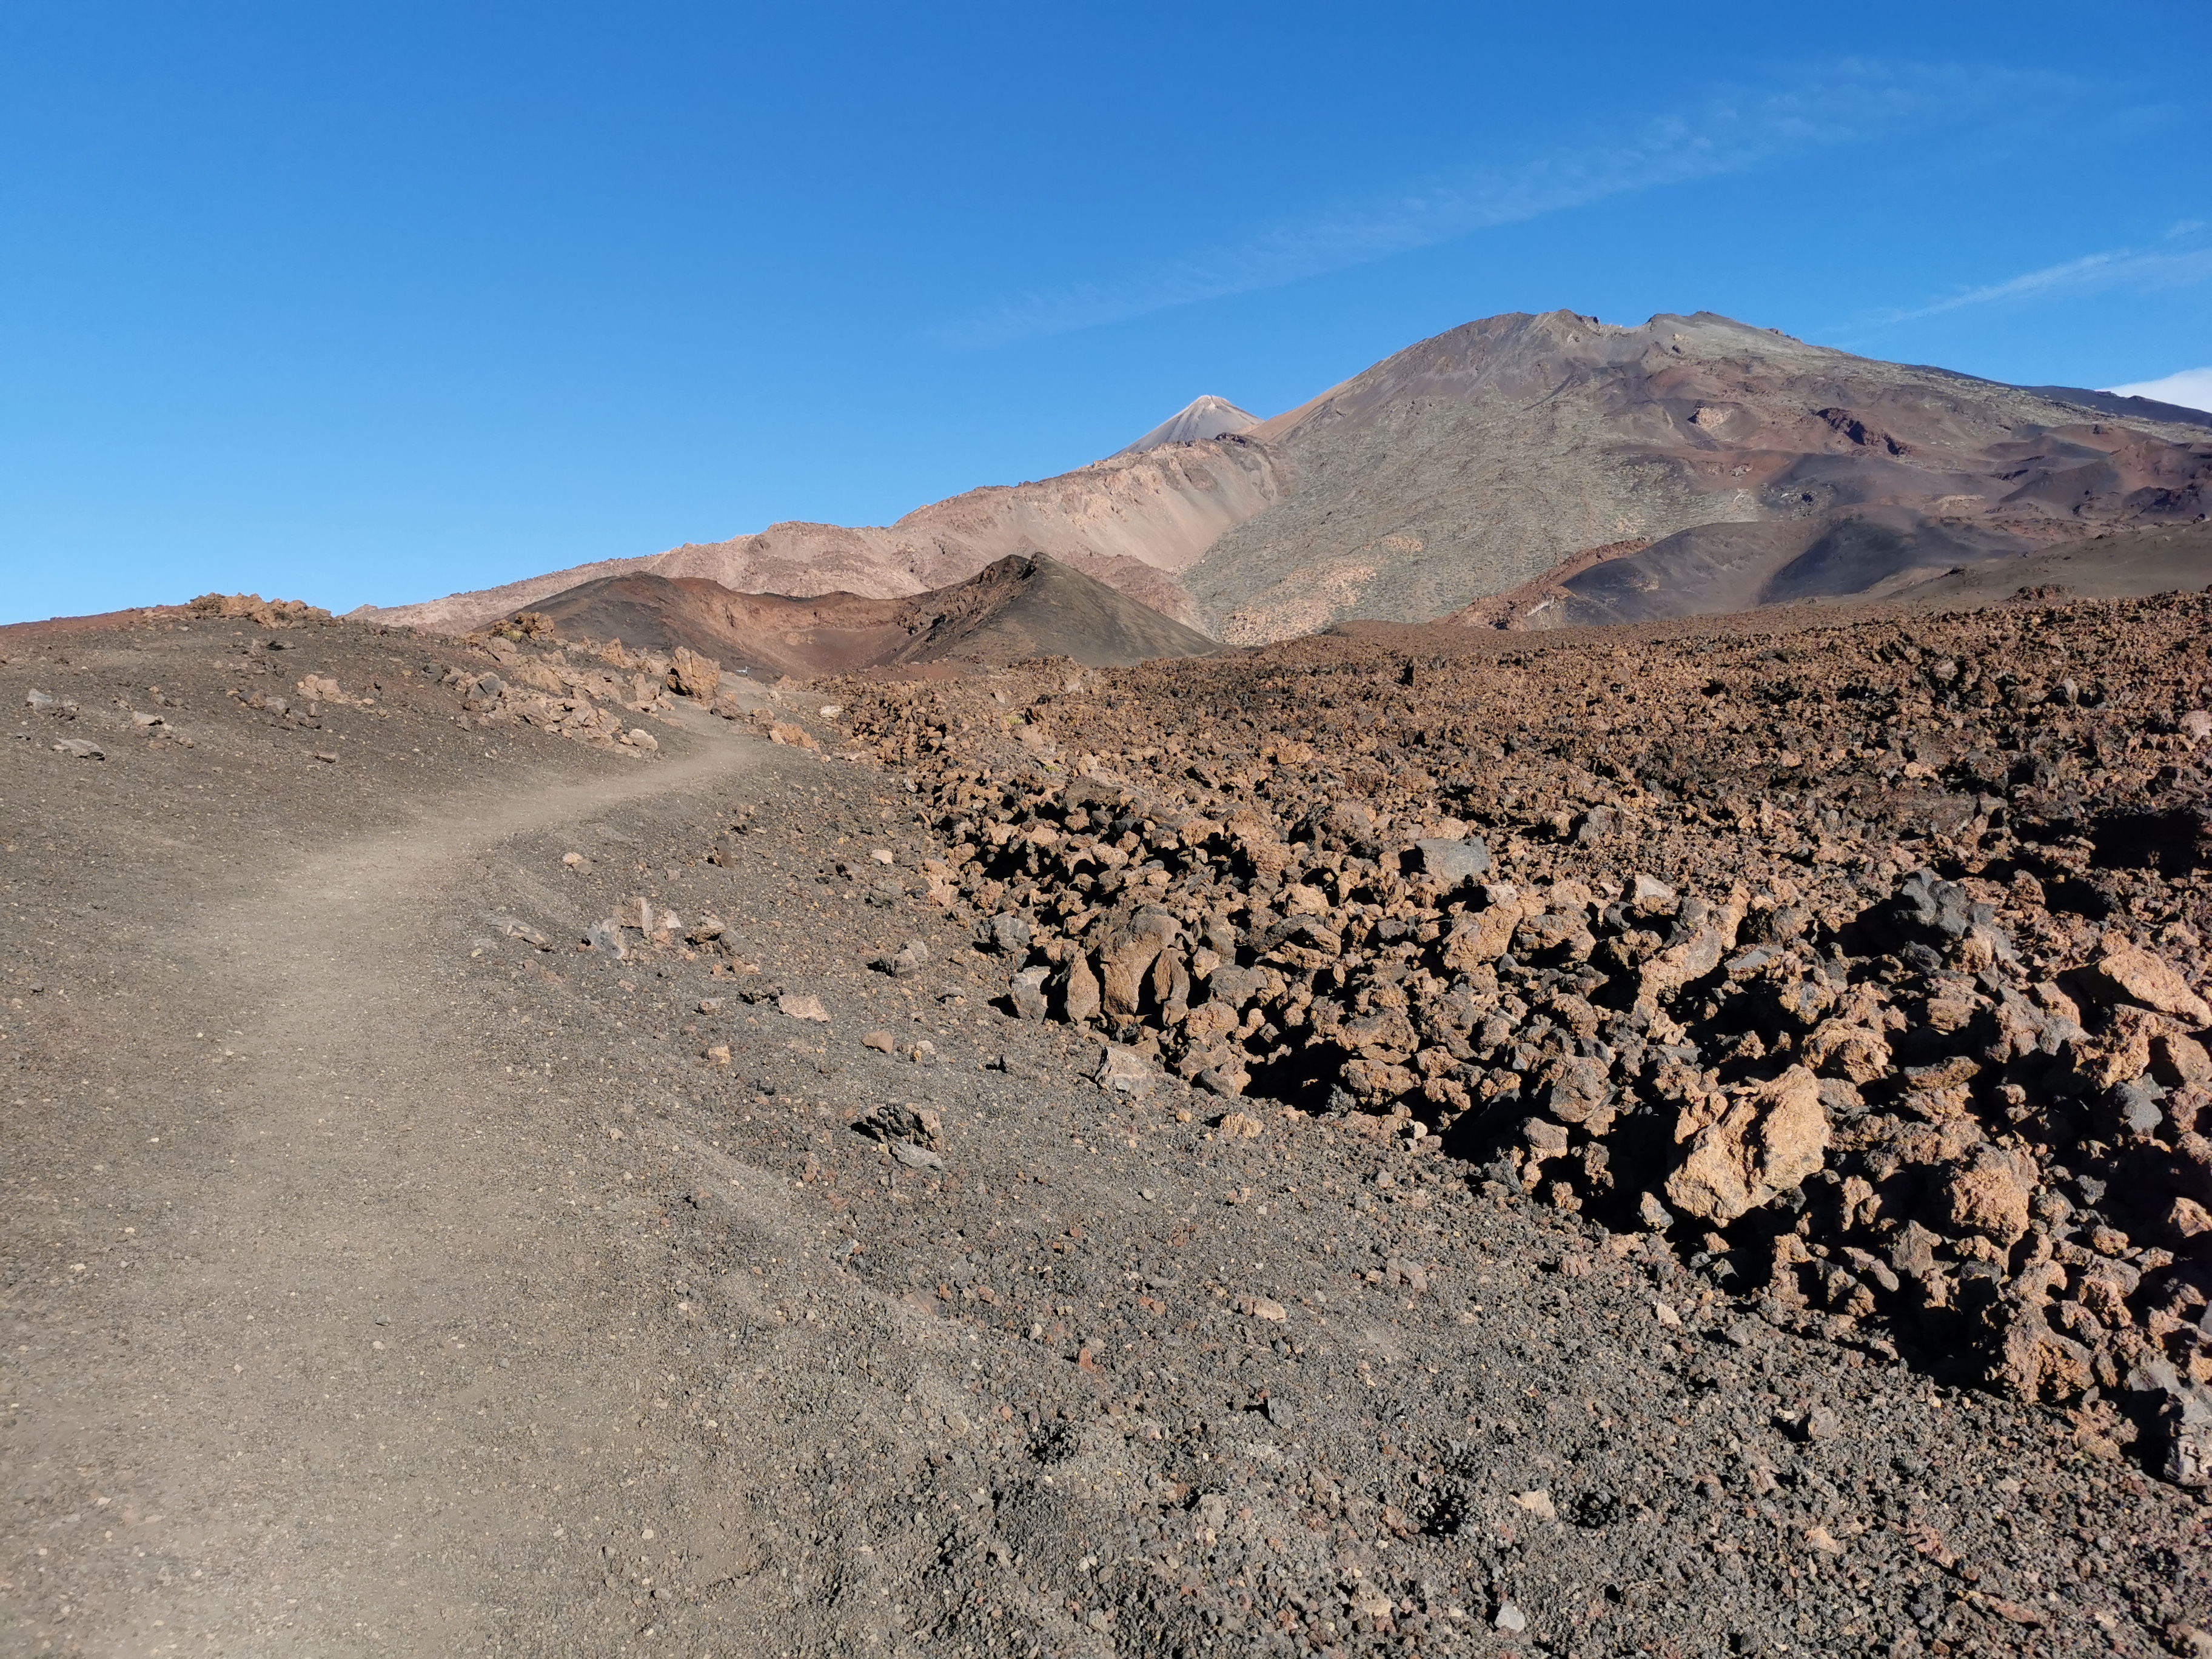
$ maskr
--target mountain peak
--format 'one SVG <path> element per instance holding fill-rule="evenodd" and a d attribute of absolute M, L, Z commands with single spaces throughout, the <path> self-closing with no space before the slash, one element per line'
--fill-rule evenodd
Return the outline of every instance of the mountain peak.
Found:
<path fill-rule="evenodd" d="M 1260 424 L 1258 418 L 1222 398 L 1207 394 L 1200 396 L 1166 421 L 1116 453 L 1124 456 L 1139 453 L 1170 444 L 1200 441 L 1247 430 Z"/>

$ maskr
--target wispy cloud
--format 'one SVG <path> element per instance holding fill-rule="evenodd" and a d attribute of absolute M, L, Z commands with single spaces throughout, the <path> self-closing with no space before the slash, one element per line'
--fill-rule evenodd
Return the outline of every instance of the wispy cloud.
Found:
<path fill-rule="evenodd" d="M 2137 251 L 2124 248 L 2096 252 L 2018 275 L 2002 281 L 1971 288 L 1921 306 L 1883 311 L 1869 319 L 1869 326 L 1881 328 L 1983 306 L 2067 295 L 2101 292 L 2119 289 L 2148 289 L 2187 286 L 2212 277 L 2212 246 L 2169 251 Z"/>
<path fill-rule="evenodd" d="M 930 331 L 939 344 L 976 349 L 1073 331 L 1198 302 L 1264 289 L 1620 196 L 1745 171 L 1810 149 L 1881 139 L 1918 122 L 1972 112 L 2021 87 L 2021 76 L 1969 70 L 1849 62 L 1757 92 L 1724 93 L 1595 143 L 1421 180 L 1264 228 L 1248 238 L 1098 279 L 1002 301 Z"/>

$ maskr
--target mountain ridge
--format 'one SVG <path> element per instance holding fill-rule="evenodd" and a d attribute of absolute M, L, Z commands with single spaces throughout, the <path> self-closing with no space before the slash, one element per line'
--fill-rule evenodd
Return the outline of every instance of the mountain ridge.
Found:
<path fill-rule="evenodd" d="M 986 485 L 917 508 L 887 526 L 851 527 L 791 520 L 720 543 L 686 544 L 655 555 L 599 561 L 419 604 L 356 609 L 356 619 L 462 633 L 580 583 L 630 572 L 705 578 L 737 591 L 807 597 L 838 591 L 880 599 L 909 596 L 967 579 L 1005 556 L 1040 551 L 1188 626 L 1198 616 L 1177 575 L 1203 555 L 1224 527 L 1278 500 L 1286 486 L 1273 459 L 1262 449 L 1233 439 L 1170 446 L 1146 453 L 1111 457 L 1063 475 L 1015 485 Z"/>
<path fill-rule="evenodd" d="M 582 582 L 630 571 L 707 579 L 738 592 L 899 598 L 960 582 L 1007 556 L 1041 551 L 1181 623 L 1234 644 L 1263 643 L 1358 618 L 1421 623 L 1516 589 L 1579 556 L 1629 540 L 1669 544 L 1664 559 L 1729 566 L 1731 593 L 1816 553 L 1822 591 L 1850 592 L 1912 566 L 2000 557 L 2106 529 L 2187 520 L 2205 509 L 2212 481 L 2212 416 L 2087 388 L 2012 386 L 1946 369 L 1865 359 L 1704 311 L 1614 325 L 1568 310 L 1482 318 L 1407 347 L 1291 410 L 1222 436 L 1136 446 L 1055 477 L 966 491 L 872 528 L 783 522 L 754 535 L 561 570 L 483 592 L 355 615 L 459 632 Z M 1212 400 L 1209 393 L 1138 441 L 1144 445 Z"/>

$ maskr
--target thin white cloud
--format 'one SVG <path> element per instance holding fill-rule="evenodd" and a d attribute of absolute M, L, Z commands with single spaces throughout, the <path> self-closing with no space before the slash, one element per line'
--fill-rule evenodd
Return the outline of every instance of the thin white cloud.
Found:
<path fill-rule="evenodd" d="M 2060 295 L 2100 292 L 2123 288 L 2146 289 L 2185 286 L 2212 277 L 2212 246 L 2168 252 L 2142 252 L 2124 249 L 2100 252 L 2016 276 L 2001 282 L 1972 288 L 1919 307 L 1885 311 L 1869 320 L 1874 327 L 1885 327 L 1986 305 Z"/>
<path fill-rule="evenodd" d="M 2120 395 L 2138 396 L 2169 404 L 2212 412 L 2212 366 L 2185 370 L 2155 380 L 2113 386 L 2106 389 Z"/>
<path fill-rule="evenodd" d="M 1263 289 L 1623 195 L 1747 170 L 1808 149 L 1880 139 L 1922 121 L 1963 113 L 2024 90 L 2021 76 L 1967 70 L 1850 63 L 1759 92 L 1715 96 L 1692 109 L 1662 116 L 1606 142 L 1551 152 L 1508 167 L 1480 167 L 1438 177 L 1269 228 L 1243 241 L 1196 252 L 1103 280 L 1082 283 L 986 307 L 930 331 L 937 344 L 975 348 L 1073 331 L 1186 305 Z M 2047 93 L 2060 82 L 2041 76 L 2035 89 Z"/>

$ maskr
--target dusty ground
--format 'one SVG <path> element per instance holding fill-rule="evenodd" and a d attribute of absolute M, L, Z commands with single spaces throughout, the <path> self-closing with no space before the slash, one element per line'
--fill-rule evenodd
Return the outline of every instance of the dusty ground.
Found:
<path fill-rule="evenodd" d="M 687 709 L 658 721 L 652 758 L 459 721 L 459 647 L 346 624 L 270 629 L 167 619 L 100 632 L 1 635 L 0 897 L 7 1307 L 0 1644 L 8 1652 L 892 1654 L 2200 1652 L 2208 1607 L 2200 1505 L 2057 1411 L 1938 1384 L 1925 1370 L 1773 1318 L 1658 1242 L 1544 1206 L 1374 1115 L 1301 1118 L 1255 1101 L 1257 1139 L 1223 1138 L 1219 1103 L 1170 1079 L 1133 1101 L 1096 1087 L 1097 1038 L 999 1009 L 1014 965 L 929 893 L 930 811 L 898 769 L 835 761 Z M 376 701 L 278 716 L 227 697 L 313 675 Z M 893 1151 L 853 1124 L 899 1103 L 939 1116 Z M 134 736 L 134 709 L 182 738 Z"/>

